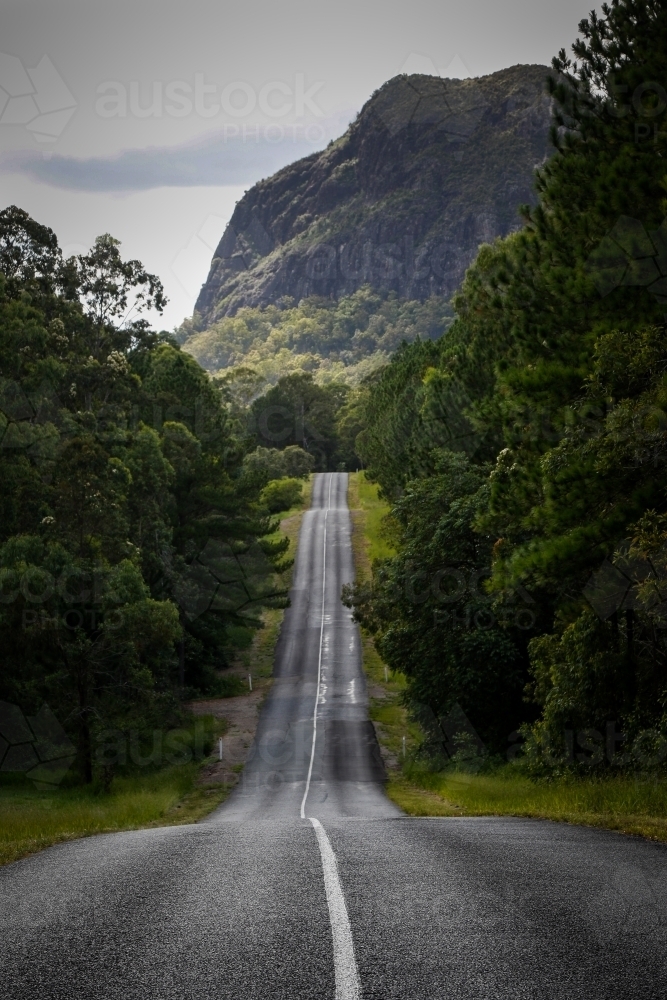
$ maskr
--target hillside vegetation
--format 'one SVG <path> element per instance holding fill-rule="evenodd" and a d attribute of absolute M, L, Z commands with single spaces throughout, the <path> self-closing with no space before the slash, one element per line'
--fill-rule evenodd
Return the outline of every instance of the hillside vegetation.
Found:
<path fill-rule="evenodd" d="M 184 324 L 179 333 L 184 349 L 209 371 L 216 373 L 239 367 L 250 367 L 265 383 L 275 384 L 281 376 L 300 371 L 310 372 L 318 383 L 343 382 L 354 387 L 385 364 L 402 342 L 438 339 L 449 326 L 454 312 L 443 298 L 433 297 L 424 302 L 400 300 L 394 293 L 378 293 L 366 285 L 352 295 L 338 300 L 312 297 L 297 304 L 288 299 L 262 308 L 243 307 L 233 316 L 223 317 L 203 332 L 194 332 L 191 324 Z"/>

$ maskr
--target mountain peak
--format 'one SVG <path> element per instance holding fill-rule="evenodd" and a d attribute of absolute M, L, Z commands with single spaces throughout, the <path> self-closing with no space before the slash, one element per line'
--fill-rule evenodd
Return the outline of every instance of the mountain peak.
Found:
<path fill-rule="evenodd" d="M 396 291 L 401 297 L 423 299 L 435 294 L 449 296 L 456 290 L 479 245 L 520 227 L 517 206 L 534 201 L 533 171 L 549 152 L 550 101 L 544 90 L 548 67 L 518 65 L 481 78 L 454 79 L 424 74 L 402 74 L 388 81 L 371 96 L 345 134 L 322 150 L 292 164 L 250 189 L 240 200 L 214 256 L 210 272 L 197 301 L 198 325 L 207 326 L 223 315 L 233 315 L 240 307 L 266 305 L 289 295 L 296 300 L 312 295 L 339 298 L 365 285 Z"/>

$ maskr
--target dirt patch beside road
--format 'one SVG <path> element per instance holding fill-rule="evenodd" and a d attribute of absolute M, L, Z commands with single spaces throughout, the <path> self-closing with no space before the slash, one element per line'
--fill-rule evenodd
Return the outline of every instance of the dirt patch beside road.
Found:
<path fill-rule="evenodd" d="M 247 759 L 255 737 L 260 708 L 268 686 L 264 684 L 261 688 L 245 695 L 230 698 L 198 700 L 190 703 L 189 708 L 195 716 L 210 715 L 221 723 L 222 739 L 222 760 L 218 759 L 219 749 L 217 744 L 214 748 L 215 760 L 205 765 L 202 769 L 198 783 L 205 786 L 222 784 L 231 788 L 238 782 L 240 773 Z"/>

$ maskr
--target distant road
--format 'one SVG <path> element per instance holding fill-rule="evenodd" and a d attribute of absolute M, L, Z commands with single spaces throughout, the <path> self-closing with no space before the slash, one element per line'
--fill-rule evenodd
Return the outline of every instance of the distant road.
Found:
<path fill-rule="evenodd" d="M 59 845 L 0 870 L 0 996 L 18 1000 L 130 998 L 145 1000 L 290 1000 L 296 998 L 436 1000 L 454 998 L 518 1000 L 667 998 L 667 847 L 599 830 L 522 819 L 417 819 L 403 816 L 384 795 L 382 763 L 368 715 L 358 631 L 340 600 L 341 585 L 353 578 L 346 474 L 320 474 L 315 479 L 312 508 L 304 515 L 292 593 L 276 655 L 275 680 L 261 714 L 254 753 L 235 792 L 218 811 L 201 824 L 100 836 Z"/>

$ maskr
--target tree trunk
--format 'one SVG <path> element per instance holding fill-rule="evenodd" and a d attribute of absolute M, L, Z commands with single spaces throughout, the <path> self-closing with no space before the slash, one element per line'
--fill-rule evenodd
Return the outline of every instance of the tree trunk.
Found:
<path fill-rule="evenodd" d="M 92 746 L 90 727 L 90 718 L 91 708 L 88 695 L 88 678 L 87 665 L 84 658 L 83 663 L 79 662 L 75 673 L 79 712 L 79 750 L 81 757 L 84 780 L 86 784 L 92 783 L 93 777 Z"/>
<path fill-rule="evenodd" d="M 84 779 L 86 784 L 92 783 L 93 779 L 92 754 L 92 750 L 90 729 L 88 723 L 88 718 L 87 713 L 81 717 L 79 746 L 82 758 Z"/>
<path fill-rule="evenodd" d="M 632 608 L 626 609 L 626 618 L 627 640 L 626 648 L 627 662 L 627 681 L 628 693 L 631 709 L 634 704 L 636 695 L 636 685 L 634 655 L 634 612 Z"/>

